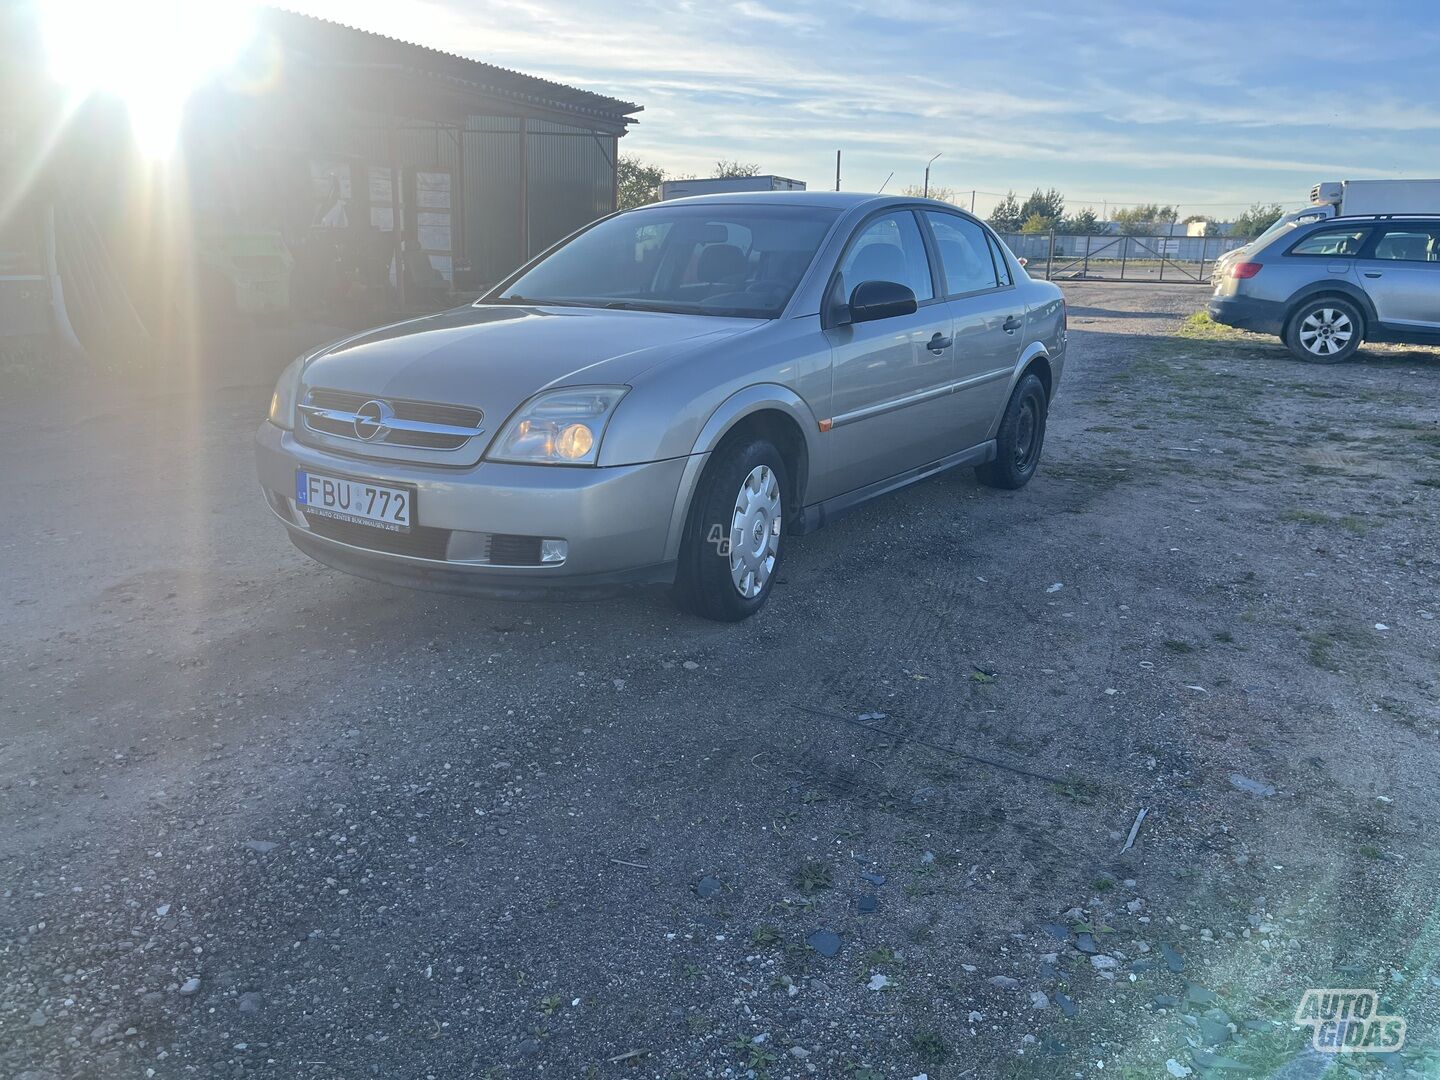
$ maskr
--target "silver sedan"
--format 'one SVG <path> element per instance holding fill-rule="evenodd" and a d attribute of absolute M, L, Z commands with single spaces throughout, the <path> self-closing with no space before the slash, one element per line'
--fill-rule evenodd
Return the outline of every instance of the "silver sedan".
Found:
<path fill-rule="evenodd" d="M 682 607 L 713 620 L 742 620 L 766 603 L 789 538 L 809 533 L 845 509 L 948 468 L 971 467 L 992 487 L 1021 488 L 1035 472 L 1066 352 L 1066 308 L 1058 287 L 1032 279 L 985 224 L 947 204 L 904 198 L 800 192 L 706 196 L 663 203 L 604 217 L 532 261 L 474 305 L 358 334 L 299 358 L 282 374 L 258 437 L 258 474 L 270 506 L 298 547 L 322 563 L 375 580 L 422 588 L 507 595 L 549 588 L 591 590 L 623 584 L 671 584 Z"/>

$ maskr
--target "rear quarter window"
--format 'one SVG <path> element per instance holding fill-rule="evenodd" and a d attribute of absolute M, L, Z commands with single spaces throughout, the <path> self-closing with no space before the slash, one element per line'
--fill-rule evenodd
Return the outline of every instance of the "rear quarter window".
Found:
<path fill-rule="evenodd" d="M 1325 229 L 1315 231 L 1297 241 L 1286 254 L 1294 256 L 1354 256 L 1358 254 L 1369 234 L 1370 229 L 1349 227 Z"/>

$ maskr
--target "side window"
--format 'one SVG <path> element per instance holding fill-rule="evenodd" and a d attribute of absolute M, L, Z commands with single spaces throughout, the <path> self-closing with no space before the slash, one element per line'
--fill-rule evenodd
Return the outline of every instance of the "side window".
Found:
<path fill-rule="evenodd" d="M 1007 258 L 999 243 L 994 237 L 987 234 L 987 239 L 989 243 L 1000 285 L 1007 286 L 1012 284 L 1011 274 Z"/>
<path fill-rule="evenodd" d="M 917 301 L 930 300 L 934 295 L 928 258 L 918 225 L 912 213 L 904 211 L 876 218 L 864 225 L 842 260 L 840 267 L 842 286 L 847 296 L 861 282 L 868 280 L 890 281 L 908 286 L 915 294 Z"/>
<path fill-rule="evenodd" d="M 1324 229 L 1314 232 L 1298 241 L 1290 250 L 1288 254 L 1306 256 L 1354 256 L 1358 253 L 1369 233 L 1368 229 Z"/>
<path fill-rule="evenodd" d="M 959 216 L 941 212 L 925 211 L 936 242 L 944 275 L 947 295 L 953 296 L 997 287 L 997 279 L 984 230 L 977 224 Z"/>
<path fill-rule="evenodd" d="M 1376 244 L 1373 255 L 1374 259 L 1412 262 L 1440 262 L 1440 229 L 1422 229 L 1413 227 L 1387 229 Z"/>

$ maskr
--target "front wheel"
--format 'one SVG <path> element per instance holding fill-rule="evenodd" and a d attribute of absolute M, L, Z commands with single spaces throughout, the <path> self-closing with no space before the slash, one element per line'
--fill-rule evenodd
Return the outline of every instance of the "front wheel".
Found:
<path fill-rule="evenodd" d="M 680 556 L 674 593 L 677 604 L 684 610 L 715 621 L 735 622 L 749 617 L 764 605 L 773 587 L 783 553 L 783 515 L 789 500 L 789 477 L 782 457 L 772 442 L 758 438 L 721 447 L 707 465 L 694 500 Z"/>
<path fill-rule="evenodd" d="M 1349 359 L 1358 349 L 1363 339 L 1364 325 L 1363 316 L 1350 301 L 1327 297 L 1302 304 L 1290 320 L 1286 330 L 1285 341 L 1292 354 L 1304 361 L 1315 363 L 1338 363 Z"/>
<path fill-rule="evenodd" d="M 995 488 L 1015 490 L 1024 487 L 1032 477 L 1038 465 L 1043 445 L 1048 407 L 1048 398 L 1043 384 L 1035 374 L 1026 374 L 1013 391 L 996 436 L 996 459 L 976 469 L 977 477 L 982 484 Z"/>

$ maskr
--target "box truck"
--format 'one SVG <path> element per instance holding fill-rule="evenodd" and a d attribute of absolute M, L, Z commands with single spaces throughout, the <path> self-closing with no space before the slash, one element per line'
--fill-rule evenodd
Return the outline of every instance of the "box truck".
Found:
<path fill-rule="evenodd" d="M 722 193 L 806 190 L 805 182 L 774 175 L 702 179 L 673 180 L 662 181 L 661 196 L 662 201 L 690 196 Z"/>

